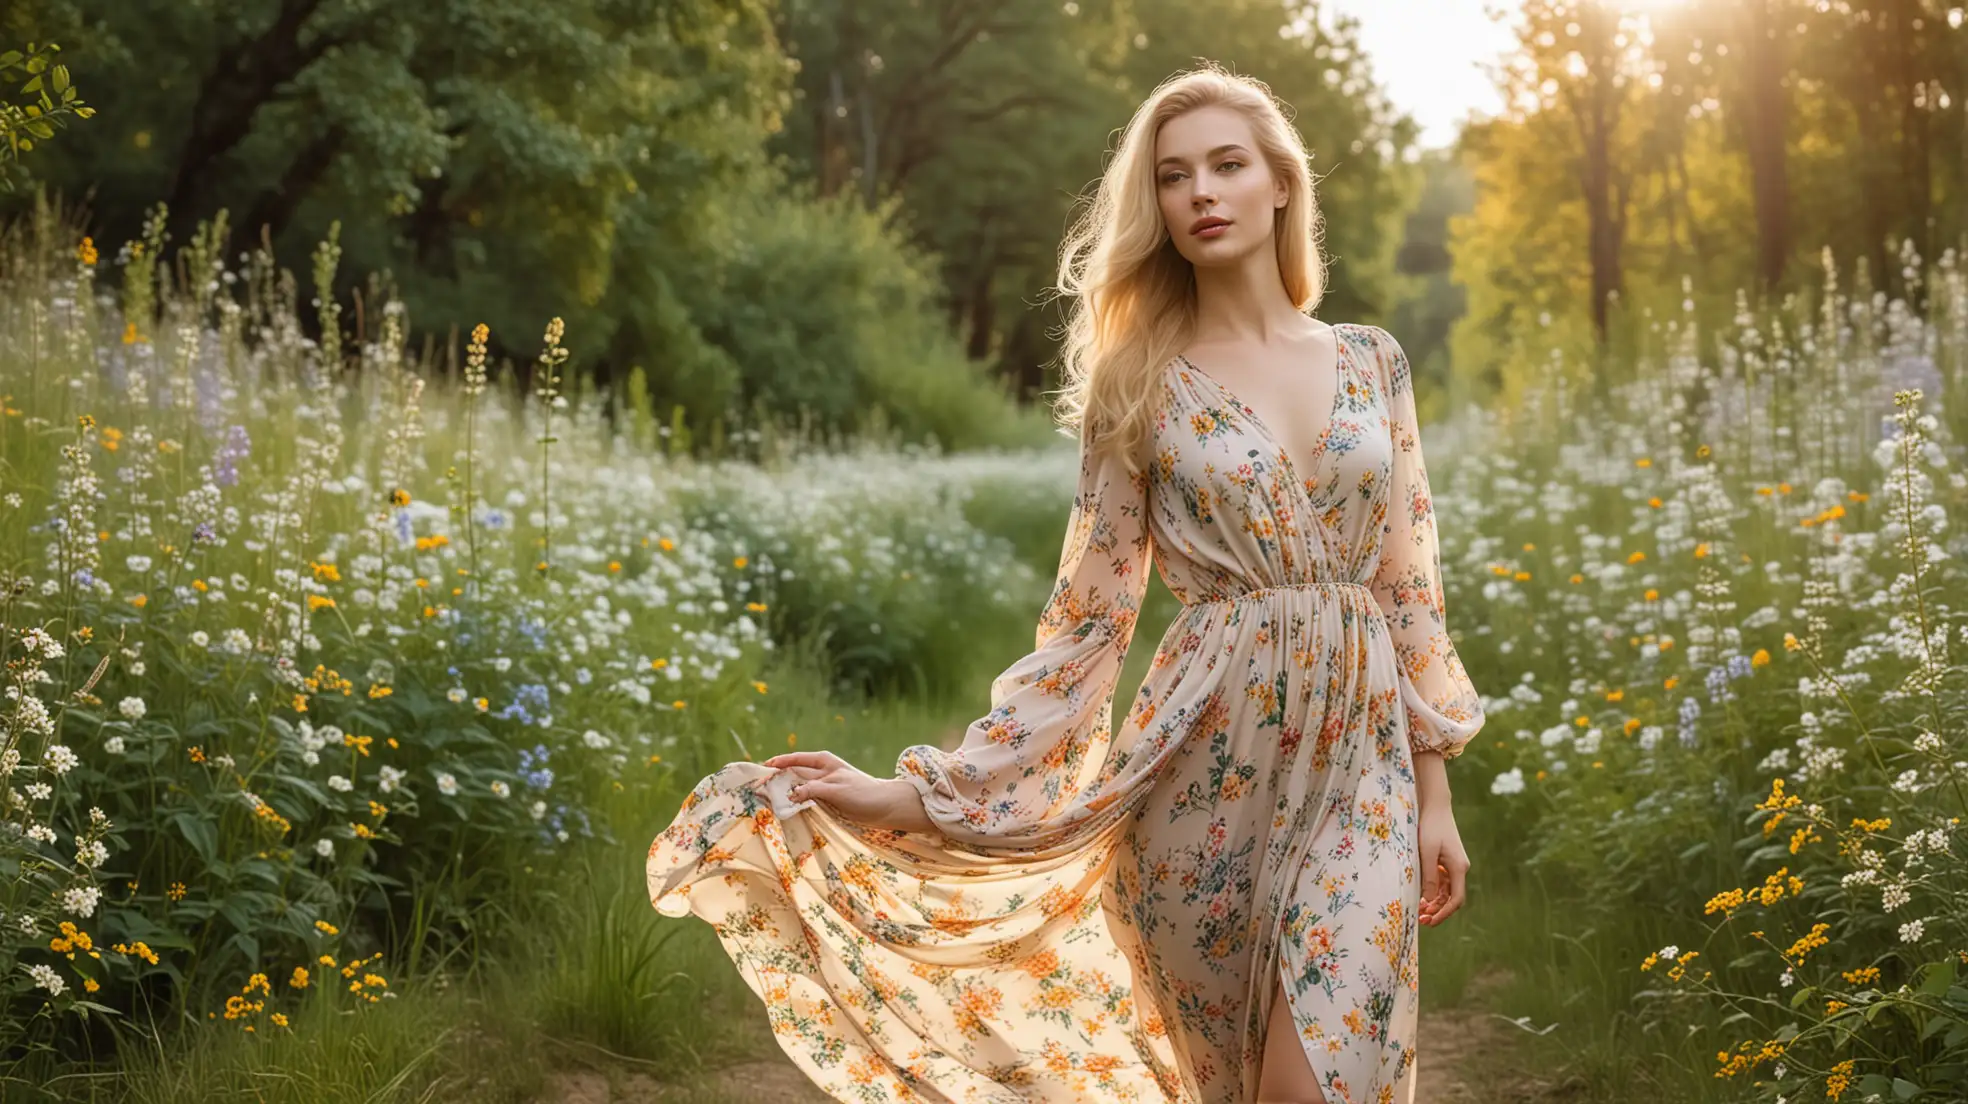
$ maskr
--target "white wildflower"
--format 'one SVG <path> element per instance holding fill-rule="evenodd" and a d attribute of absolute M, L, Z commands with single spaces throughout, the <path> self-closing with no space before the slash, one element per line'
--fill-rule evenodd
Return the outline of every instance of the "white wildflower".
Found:
<path fill-rule="evenodd" d="M 1911 895 L 1903 881 L 1896 880 L 1882 887 L 1882 909 L 1886 912 L 1891 912 L 1910 901 Z"/>
<path fill-rule="evenodd" d="M 63 893 L 62 906 L 66 912 L 86 918 L 93 916 L 101 895 L 100 890 L 94 885 L 70 888 Z"/>
<path fill-rule="evenodd" d="M 120 714 L 125 718 L 132 721 L 138 720 L 146 715 L 147 707 L 142 698 L 134 696 L 129 696 L 121 700 L 118 707 Z"/>
<path fill-rule="evenodd" d="M 28 968 L 28 972 L 38 987 L 45 989 L 53 996 L 58 996 L 65 991 L 66 985 L 63 979 L 50 967 L 44 964 L 37 964 Z"/>
<path fill-rule="evenodd" d="M 22 644 L 29 654 L 39 653 L 42 658 L 50 660 L 61 658 L 65 651 L 60 641 L 42 629 L 37 627 L 26 630 L 22 635 Z"/>

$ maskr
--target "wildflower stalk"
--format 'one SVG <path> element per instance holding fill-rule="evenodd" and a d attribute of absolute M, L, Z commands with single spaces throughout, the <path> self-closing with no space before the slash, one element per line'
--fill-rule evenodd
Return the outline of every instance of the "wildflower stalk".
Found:
<path fill-rule="evenodd" d="M 560 343 L 564 333 L 564 321 L 556 315 L 549 323 L 545 333 L 545 347 L 538 359 L 543 373 L 535 391 L 542 401 L 544 418 L 541 438 L 542 518 L 541 558 L 537 569 L 543 580 L 550 568 L 551 504 L 549 485 L 551 444 L 557 440 L 552 433 L 552 412 L 559 398 L 559 368 L 570 354 Z"/>
<path fill-rule="evenodd" d="M 341 310 L 336 298 L 333 284 L 341 253 L 339 242 L 340 221 L 330 223 L 326 237 L 317 244 L 314 254 L 313 276 L 316 288 L 316 309 L 321 328 L 320 363 L 324 372 L 332 377 L 340 366 L 342 337 L 339 322 Z"/>
<path fill-rule="evenodd" d="M 1896 417 L 1900 424 L 1901 502 L 1906 530 L 1902 542 L 1902 549 L 1908 561 L 1911 575 L 1912 603 L 1922 646 L 1922 656 L 1919 687 L 1923 691 L 1933 712 L 1935 731 L 1945 731 L 1938 693 L 1934 693 L 1939 671 L 1945 666 L 1945 657 L 1936 658 L 1933 653 L 1933 638 L 1923 587 L 1927 558 L 1920 535 L 1919 516 L 1912 491 L 1918 476 L 1913 457 L 1921 437 L 1918 424 L 1918 404 L 1923 394 L 1919 389 L 1896 392 L 1894 401 L 1900 412 Z"/>
<path fill-rule="evenodd" d="M 489 328 L 485 323 L 474 326 L 467 362 L 463 389 L 466 407 L 464 508 L 467 537 L 470 578 L 466 584 L 475 598 L 479 588 L 479 574 L 475 525 L 475 479 L 476 423 L 479 397 L 486 388 L 486 363 Z"/>
<path fill-rule="evenodd" d="M 1874 733 L 1864 721 L 1861 710 L 1849 695 L 1843 683 L 1828 672 L 1815 648 L 1800 641 L 1795 648 L 1802 652 L 1820 680 L 1829 682 L 1836 692 L 1838 699 L 1859 730 L 1861 738 L 1882 774 L 1891 774 L 1876 746 Z"/>

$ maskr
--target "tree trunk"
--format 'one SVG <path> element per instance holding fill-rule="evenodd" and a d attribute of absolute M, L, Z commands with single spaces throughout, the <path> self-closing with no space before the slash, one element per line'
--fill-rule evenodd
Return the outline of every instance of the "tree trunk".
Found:
<path fill-rule="evenodd" d="M 275 240 L 292 217 L 299 204 L 325 174 L 339 154 L 346 139 L 346 131 L 338 124 L 317 137 L 295 158 L 276 185 L 258 195 L 246 219 L 237 229 L 250 241 L 258 241 L 265 227 L 267 240 Z"/>
<path fill-rule="evenodd" d="M 1786 64 L 1777 18 L 1771 14 L 1768 0 L 1746 0 L 1743 28 L 1746 92 L 1745 136 L 1758 234 L 1758 272 L 1764 291 L 1772 290 L 1782 281 L 1791 250 L 1787 171 L 1787 99 L 1782 84 Z"/>
<path fill-rule="evenodd" d="M 342 37 L 320 34 L 304 46 L 300 41 L 301 29 L 320 7 L 322 0 L 284 0 L 273 23 L 256 38 L 236 44 L 222 54 L 201 85 L 181 152 L 177 159 L 167 202 L 173 217 L 190 218 L 198 214 L 189 208 L 208 168 L 248 135 L 254 116 L 281 86 L 295 78 Z"/>

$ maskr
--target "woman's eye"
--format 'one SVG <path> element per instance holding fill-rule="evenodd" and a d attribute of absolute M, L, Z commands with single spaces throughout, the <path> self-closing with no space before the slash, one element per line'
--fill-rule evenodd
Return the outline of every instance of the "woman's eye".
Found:
<path fill-rule="evenodd" d="M 1175 182 L 1181 174 L 1179 171 L 1164 175 L 1161 179 L 1162 184 L 1170 184 Z M 1234 165 L 1241 167 L 1242 163 L 1240 160 L 1232 158 L 1222 163 L 1219 167 Z"/>

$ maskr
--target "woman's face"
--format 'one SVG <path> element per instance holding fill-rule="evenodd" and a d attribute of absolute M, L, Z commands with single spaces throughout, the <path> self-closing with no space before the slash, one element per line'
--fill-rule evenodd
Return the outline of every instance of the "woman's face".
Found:
<path fill-rule="evenodd" d="M 1195 266 L 1232 263 L 1271 243 L 1276 210 L 1284 204 L 1288 194 L 1283 183 L 1275 180 L 1260 157 L 1249 122 L 1241 113 L 1228 107 L 1211 106 L 1192 110 L 1165 122 L 1156 138 L 1156 187 L 1163 220 L 1179 252 Z M 1209 215 L 1229 222 L 1218 229 L 1197 233 L 1197 221 Z"/>

